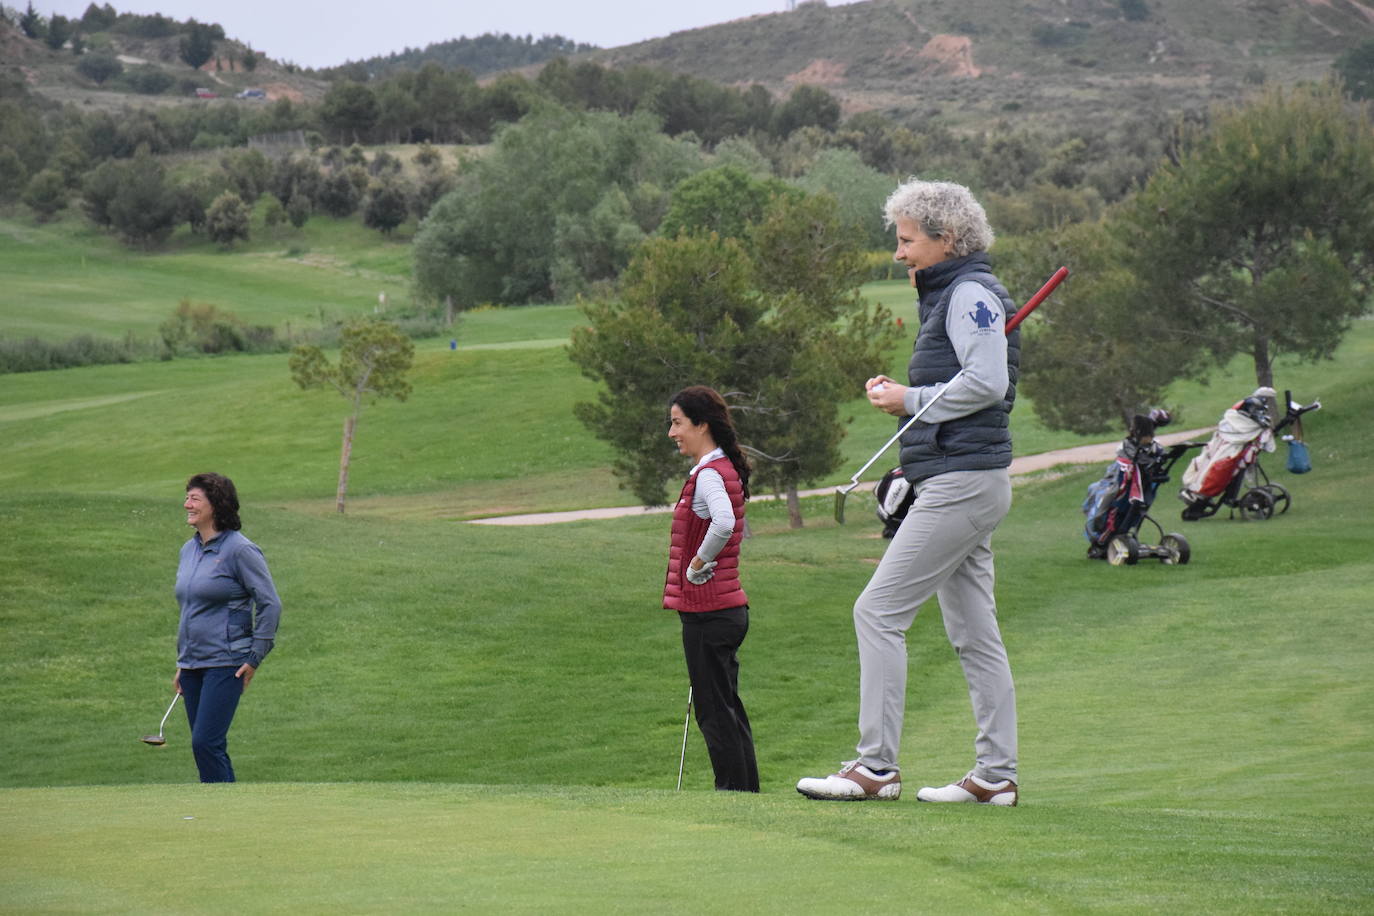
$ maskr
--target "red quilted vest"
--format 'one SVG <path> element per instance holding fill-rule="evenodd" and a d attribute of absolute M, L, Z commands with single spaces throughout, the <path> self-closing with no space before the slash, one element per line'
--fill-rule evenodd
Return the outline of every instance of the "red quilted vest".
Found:
<path fill-rule="evenodd" d="M 731 502 L 735 520 L 733 535 L 715 558 L 717 562 L 713 577 L 700 587 L 686 580 L 685 571 L 710 526 L 710 519 L 702 519 L 691 509 L 698 475 L 689 475 L 676 506 L 672 522 L 669 561 L 666 577 L 663 604 L 663 608 L 687 612 L 705 612 L 744 606 L 748 600 L 740 582 L 738 573 L 739 547 L 744 527 L 744 508 L 743 487 L 737 473 L 728 457 L 722 457 L 702 466 L 714 469 L 720 474 Z"/>

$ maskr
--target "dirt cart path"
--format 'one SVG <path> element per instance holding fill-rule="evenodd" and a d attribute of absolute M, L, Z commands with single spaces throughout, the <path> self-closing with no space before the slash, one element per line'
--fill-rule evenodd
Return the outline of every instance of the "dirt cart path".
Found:
<path fill-rule="evenodd" d="M 1110 462 L 1115 456 L 1120 439 L 1015 458 L 1010 468 L 1013 477 L 1045 471 L 1058 466 Z M 664 514 L 672 511 L 672 506 L 648 508 L 640 506 L 628 506 L 544 513 L 535 513 L 470 520 L 470 524 L 493 525 L 540 525 L 574 521 L 605 519 L 637 515 Z M 1166 446 L 1196 438 L 1203 439 L 1211 436 L 1214 426 L 1162 435 L 1158 439 Z M 831 495 L 835 490 L 834 486 L 799 492 L 801 496 Z M 871 491 L 876 481 L 860 483 L 858 491 Z M 771 500 L 777 498 L 771 494 L 753 497 L 758 500 Z"/>

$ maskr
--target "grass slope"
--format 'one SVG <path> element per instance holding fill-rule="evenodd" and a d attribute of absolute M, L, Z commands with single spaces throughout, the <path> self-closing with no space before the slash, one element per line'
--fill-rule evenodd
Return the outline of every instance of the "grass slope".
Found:
<path fill-rule="evenodd" d="M 182 228 L 161 252 L 148 253 L 129 248 L 73 212 L 40 227 L 22 220 L 0 219 L 0 263 L 4 264 L 5 283 L 0 292 L 0 337 L 62 340 L 77 334 L 119 338 L 128 332 L 151 337 L 184 299 L 232 311 L 248 324 L 299 330 L 353 315 L 373 312 L 382 292 L 395 306 L 409 302 L 411 254 L 408 237 L 387 238 L 353 220 L 312 219 L 302 230 L 263 228 L 260 216 L 253 225 L 254 241 L 229 253 Z"/>
<path fill-rule="evenodd" d="M 807 528 L 790 531 L 783 506 L 754 504 L 745 567 L 754 610 L 741 684 L 755 725 L 764 795 L 718 798 L 694 729 L 684 794 L 673 793 L 685 689 L 676 622 L 657 608 L 667 527 L 662 515 L 521 529 L 461 525 L 452 519 L 509 508 L 567 508 L 616 499 L 605 450 L 570 418 L 570 405 L 590 393 L 538 324 L 565 313 L 550 309 L 528 324 L 512 311 L 473 314 L 465 331 L 485 325 L 483 349 L 422 345 L 413 399 L 365 412 L 357 452 L 355 513 L 329 512 L 342 399 L 292 391 L 280 356 L 193 360 L 6 376 L 0 379 L 0 866 L 0 909 L 201 912 L 233 902 L 252 910 L 474 910 L 852 911 L 855 900 L 915 912 L 1369 912 L 1374 815 L 1374 677 L 1369 668 L 1368 582 L 1374 581 L 1374 493 L 1365 461 L 1374 370 L 1374 328 L 1361 322 L 1331 364 L 1283 368 L 1283 383 L 1328 405 L 1307 424 L 1316 470 L 1302 478 L 1268 467 L 1294 494 L 1290 512 L 1262 524 L 1216 518 L 1183 526 L 1168 488 L 1158 514 L 1194 542 L 1190 566 L 1115 568 L 1083 560 L 1078 505 L 1098 466 L 1025 482 L 998 537 L 1000 610 L 1020 693 L 1024 803 L 1020 810 L 807 804 L 791 790 L 798 776 L 828 771 L 853 748 L 856 666 L 849 608 L 884 547 L 874 524 L 833 525 L 825 498 L 806 501 Z M 197 787 L 183 716 L 173 714 L 162 750 L 140 745 L 169 701 L 176 609 L 171 593 L 184 477 L 208 465 L 230 472 L 243 487 L 246 533 L 264 547 L 286 603 L 281 639 L 239 711 L 231 743 L 240 786 Z M 972 730 L 962 678 L 932 605 L 908 634 L 913 671 L 902 761 L 912 787 L 959 776 L 968 767 Z M 1215 410 L 1248 388 L 1243 368 L 1179 398 Z M 856 422 L 854 450 L 869 451 L 874 429 Z"/>

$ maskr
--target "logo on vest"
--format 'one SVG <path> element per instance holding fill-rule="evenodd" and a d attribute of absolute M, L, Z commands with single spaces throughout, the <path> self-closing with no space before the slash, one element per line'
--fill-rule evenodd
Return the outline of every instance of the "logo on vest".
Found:
<path fill-rule="evenodd" d="M 976 307 L 975 311 L 967 313 L 969 318 L 974 322 L 979 329 L 989 329 L 994 327 L 1000 316 L 989 308 L 984 302 L 980 300 L 976 303 Z"/>

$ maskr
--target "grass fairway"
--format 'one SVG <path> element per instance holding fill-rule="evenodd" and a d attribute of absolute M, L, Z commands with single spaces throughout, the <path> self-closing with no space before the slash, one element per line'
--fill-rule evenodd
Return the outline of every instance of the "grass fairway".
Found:
<path fill-rule="evenodd" d="M 914 789 L 967 771 L 973 734 L 964 682 L 932 605 L 909 632 L 912 673 L 902 761 L 909 794 L 897 804 L 811 804 L 792 790 L 798 776 L 824 774 L 853 751 L 857 669 L 849 610 L 884 546 L 859 496 L 846 528 L 832 523 L 829 498 L 805 500 L 806 528 L 792 531 L 780 504 L 754 504 L 743 567 L 753 607 L 741 687 L 756 731 L 763 795 L 718 797 L 694 728 L 683 793 L 674 792 L 686 686 L 676 619 L 658 608 L 668 524 L 660 515 L 522 529 L 464 525 L 477 515 L 620 504 L 605 448 L 570 416 L 592 391 L 554 344 L 577 318 L 569 306 L 472 313 L 459 330 L 464 347 L 421 341 L 412 399 L 368 408 L 359 427 L 348 516 L 331 512 L 343 400 L 290 386 L 283 356 L 231 357 L 0 376 L 0 912 L 420 911 L 1097 913 L 1374 913 L 1374 617 L 1374 479 L 1367 462 L 1374 380 L 1374 327 L 1362 321 L 1331 364 L 1281 368 L 1280 385 L 1327 404 L 1306 422 L 1315 470 L 1294 478 L 1275 455 L 1265 465 L 1294 494 L 1290 512 L 1260 524 L 1215 518 L 1183 526 L 1169 485 L 1156 514 L 1193 541 L 1189 566 L 1113 568 L 1084 560 L 1079 503 L 1100 467 L 1064 469 L 1018 485 L 1012 514 L 997 533 L 999 607 L 1020 697 L 1023 806 L 1014 811 L 916 805 Z M 172 714 L 164 749 L 141 745 L 169 702 L 176 616 L 172 590 L 185 477 L 211 467 L 234 476 L 244 497 L 245 533 L 264 548 L 285 603 L 280 639 L 241 706 L 229 741 L 239 785 L 197 786 L 183 713 Z M 1177 393 L 1192 425 L 1204 425 L 1252 385 L 1243 366 Z M 1016 411 L 1018 452 L 1076 443 Z M 861 462 L 891 423 L 862 412 L 845 448 Z"/>
<path fill-rule="evenodd" d="M 855 911 L 912 913 L 1269 912 L 1359 912 L 1368 906 L 1368 860 L 1325 819 L 1061 803 L 1013 811 L 894 805 L 807 804 L 785 796 L 744 797 L 656 790 L 517 788 L 499 792 L 474 784 L 347 784 L 0 790 L 1 908 L 18 912 L 92 911 L 152 913 L 269 912 L 528 912 L 839 913 Z"/>

